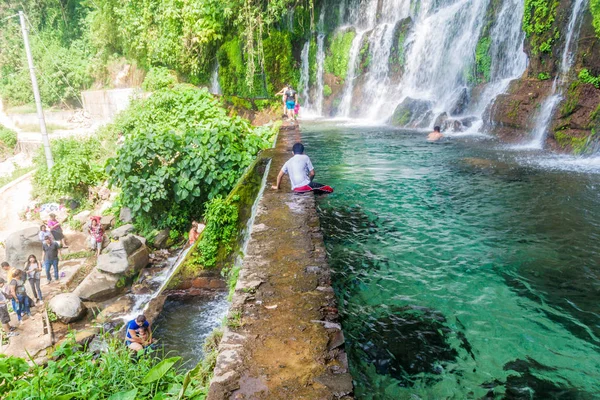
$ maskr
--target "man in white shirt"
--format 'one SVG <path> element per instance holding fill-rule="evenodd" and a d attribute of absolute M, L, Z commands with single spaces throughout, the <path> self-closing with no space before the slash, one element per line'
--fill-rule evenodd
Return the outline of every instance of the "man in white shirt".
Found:
<path fill-rule="evenodd" d="M 272 185 L 272 189 L 277 190 L 280 188 L 281 181 L 284 175 L 288 174 L 293 192 L 305 192 L 314 190 L 329 193 L 333 191 L 330 187 L 312 181 L 315 175 L 314 168 L 309 157 L 304 154 L 304 146 L 300 143 L 294 144 L 292 149 L 294 156 L 285 163 L 278 175 L 276 185 Z"/>

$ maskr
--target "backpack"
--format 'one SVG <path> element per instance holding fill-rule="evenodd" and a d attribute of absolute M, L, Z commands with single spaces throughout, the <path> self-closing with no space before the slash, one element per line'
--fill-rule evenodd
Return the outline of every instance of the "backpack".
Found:
<path fill-rule="evenodd" d="M 295 101 L 296 90 L 290 89 L 285 92 L 286 96 L 286 101 Z"/>

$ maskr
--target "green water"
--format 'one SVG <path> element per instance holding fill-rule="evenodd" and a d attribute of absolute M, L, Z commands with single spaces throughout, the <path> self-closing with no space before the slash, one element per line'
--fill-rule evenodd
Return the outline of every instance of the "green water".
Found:
<path fill-rule="evenodd" d="M 472 138 L 455 138 L 446 144 L 426 144 L 423 133 L 368 127 L 346 127 L 323 123 L 303 126 L 303 141 L 317 171 L 317 181 L 335 186 L 335 194 L 319 198 L 318 205 L 347 344 L 350 366 L 359 399 L 600 399 L 600 173 L 568 172 L 532 166 L 527 156 L 502 149 L 494 142 Z"/>

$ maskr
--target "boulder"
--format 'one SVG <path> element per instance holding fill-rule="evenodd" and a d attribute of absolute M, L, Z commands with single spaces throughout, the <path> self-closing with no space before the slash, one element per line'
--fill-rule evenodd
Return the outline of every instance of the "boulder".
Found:
<path fill-rule="evenodd" d="M 433 103 L 427 100 L 415 99 L 408 97 L 406 97 L 396 108 L 390 120 L 390 123 L 395 126 L 410 128 L 423 128 L 428 127 L 433 117 L 432 109 Z"/>
<path fill-rule="evenodd" d="M 79 296 L 73 293 L 61 293 L 52 298 L 49 303 L 49 307 L 61 322 L 68 323 L 80 320 L 85 314 L 86 308 L 80 299 Z"/>
<path fill-rule="evenodd" d="M 110 229 L 114 226 L 115 218 L 115 217 L 111 215 L 106 215 L 108 216 L 102 216 L 101 220 L 100 222 L 104 230 L 106 231 Z"/>
<path fill-rule="evenodd" d="M 79 285 L 73 292 L 82 299 L 92 301 L 103 301 L 118 295 L 123 289 L 119 283 L 120 278 L 116 275 L 102 272 L 98 270 L 93 270 Z"/>
<path fill-rule="evenodd" d="M 124 207 L 120 209 L 119 217 L 120 221 L 121 221 L 127 224 L 133 221 L 132 212 L 131 214 L 131 209 L 127 207 Z"/>
<path fill-rule="evenodd" d="M 91 214 L 91 211 L 85 210 L 73 216 L 73 219 L 78 221 L 83 225 L 85 225 L 88 221 L 89 218 Z"/>
<path fill-rule="evenodd" d="M 467 88 L 462 88 L 450 112 L 451 115 L 459 115 L 463 114 L 465 110 L 466 110 L 470 100 L 469 92 Z"/>
<path fill-rule="evenodd" d="M 98 258 L 97 263 L 97 269 L 103 272 L 118 275 L 124 275 L 131 276 L 149 263 L 149 254 L 148 249 L 144 246 L 138 238 L 133 235 L 127 235 L 120 238 L 119 241 L 111 243 Z"/>
<path fill-rule="evenodd" d="M 30 227 L 11 233 L 4 242 L 6 254 L 6 261 L 8 262 L 13 266 L 21 267 L 26 261 L 28 256 L 31 254 L 38 256 L 42 253 L 42 245 L 38 238 L 39 227 Z"/>
<path fill-rule="evenodd" d="M 169 238 L 170 231 L 167 229 L 163 230 L 161 230 L 155 237 L 153 241 L 153 247 L 157 248 L 158 249 L 163 249 L 167 247 L 167 242 Z"/>
<path fill-rule="evenodd" d="M 437 116 L 435 120 L 433 125 L 442 127 L 441 126 L 444 122 L 448 120 L 448 114 L 445 112 L 443 112 L 443 113 Z"/>
<path fill-rule="evenodd" d="M 117 228 L 116 228 L 110 232 L 110 236 L 115 239 L 118 239 L 134 231 L 135 229 L 133 225 L 131 224 L 127 224 Z"/>

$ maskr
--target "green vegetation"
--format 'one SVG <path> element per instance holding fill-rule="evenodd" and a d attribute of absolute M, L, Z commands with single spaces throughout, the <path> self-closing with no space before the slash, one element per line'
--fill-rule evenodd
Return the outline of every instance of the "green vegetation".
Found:
<path fill-rule="evenodd" d="M 536 55 L 540 53 L 551 53 L 552 45 L 560 36 L 558 28 L 554 23 L 556 19 L 557 9 L 559 4 L 559 0 L 525 0 L 525 7 L 522 25 L 525 33 L 530 42 L 532 55 Z"/>
<path fill-rule="evenodd" d="M 200 219 L 204 204 L 211 199 L 227 194 L 260 150 L 269 146 L 274 133 L 270 128 L 253 128 L 247 121 L 237 117 L 229 117 L 226 111 L 206 89 L 197 89 L 188 85 L 177 85 L 172 89 L 160 89 L 147 99 L 135 102 L 113 127 L 124 134 L 126 140 L 115 157 L 109 160 L 107 166 L 111 184 L 121 189 L 120 203 L 131 209 L 140 232 L 166 228 L 181 231 L 185 230 L 192 219 Z"/>
<path fill-rule="evenodd" d="M 17 179 L 33 170 L 33 167 L 16 167 L 16 165 L 15 164 L 16 169 L 14 170 L 12 174 L 8 175 L 9 176 L 0 177 L 0 187 L 2 187 L 7 184 Z"/>
<path fill-rule="evenodd" d="M 600 76 L 595 76 L 590 73 L 588 69 L 583 69 L 579 72 L 578 76 L 580 80 L 582 83 L 594 85 L 596 88 L 600 89 Z"/>
<path fill-rule="evenodd" d="M 491 41 L 490 37 L 481 37 L 478 42 L 476 47 L 475 58 L 475 78 L 476 84 L 479 84 L 489 82 L 491 75 L 491 58 L 490 51 Z"/>
<path fill-rule="evenodd" d="M 405 57 L 405 44 L 408 32 L 412 25 L 412 21 L 410 18 L 406 18 L 397 24 L 396 28 L 394 32 L 394 38 L 390 52 L 389 64 L 390 70 L 396 73 L 401 72 L 406 62 Z"/>
<path fill-rule="evenodd" d="M 33 178 L 34 192 L 43 199 L 55 199 L 65 196 L 71 196 L 77 198 L 87 198 L 89 187 L 97 184 L 106 177 L 103 166 L 105 160 L 107 156 L 106 149 L 97 137 L 90 137 L 86 138 L 71 138 L 54 140 L 50 143 L 55 165 L 49 171 L 47 167 L 44 151 L 41 147 L 34 161 L 37 169 Z"/>
<path fill-rule="evenodd" d="M 151 352 L 144 354 L 140 352 L 134 362 L 128 349 L 118 339 L 106 334 L 103 338 L 108 342 L 108 351 L 97 356 L 76 344 L 72 335 L 52 353 L 52 357 L 47 366 L 34 365 L 30 367 L 24 359 L 0 355 L 0 369 L 3 382 L 0 386 L 0 397 L 17 400 L 34 399 L 116 399 L 204 399 L 207 391 L 206 387 L 214 365 L 214 355 L 210 362 L 202 363 L 192 370 L 184 374 L 180 373 L 174 368 L 180 357 L 167 358 L 162 361 Z M 213 342 L 219 339 L 213 337 Z"/>
<path fill-rule="evenodd" d="M 567 92 L 567 94 L 560 111 L 561 118 L 567 117 L 573 113 L 576 107 L 579 103 L 580 89 L 580 80 L 574 80 L 571 84 Z"/>
<path fill-rule="evenodd" d="M 370 50 L 370 40 L 366 34 L 362 39 L 361 47 L 359 51 L 358 58 L 358 69 L 357 73 L 363 74 L 367 72 L 370 64 L 372 60 L 372 56 Z"/>
<path fill-rule="evenodd" d="M 589 135 L 581 137 L 566 134 L 563 130 L 559 130 L 554 132 L 554 136 L 557 142 L 562 148 L 571 149 L 574 155 L 578 155 L 582 154 L 586 151 L 595 134 L 595 130 Z"/>
<path fill-rule="evenodd" d="M 592 15 L 593 19 L 593 25 L 595 29 L 596 35 L 599 39 L 600 37 L 600 0 L 590 0 L 590 11 Z"/>
<path fill-rule="evenodd" d="M 0 124 L 0 161 L 6 158 L 11 156 L 13 154 L 17 144 L 17 133 L 11 130 Z"/>
<path fill-rule="evenodd" d="M 330 73 L 342 79 L 346 79 L 349 59 L 349 53 L 356 34 L 354 30 L 338 31 L 333 38 L 330 45 L 324 61 L 324 69 L 326 73 Z"/>
<path fill-rule="evenodd" d="M 544 81 L 542 80 L 546 80 L 550 79 L 550 74 L 547 72 L 540 72 L 538 75 L 538 79 Z"/>
<path fill-rule="evenodd" d="M 169 88 L 174 86 L 178 81 L 176 74 L 171 70 L 167 68 L 163 67 L 151 67 L 146 76 L 142 85 L 142 88 L 147 91 L 153 91 L 165 88 Z"/>
<path fill-rule="evenodd" d="M 223 247 L 225 252 L 231 251 L 232 247 L 231 242 L 235 239 L 238 217 L 238 208 L 235 203 L 239 200 L 239 196 L 235 196 L 231 200 L 220 197 L 216 197 L 206 204 L 206 210 L 204 214 L 206 225 L 198 244 L 194 249 L 193 259 L 192 262 L 205 268 L 211 268 L 215 266 L 219 249 Z"/>
<path fill-rule="evenodd" d="M 61 260 L 64 261 L 74 259 L 86 258 L 94 256 L 96 253 L 93 251 L 87 250 L 83 250 L 77 252 L 61 255 Z"/>
<path fill-rule="evenodd" d="M 332 92 L 332 90 L 330 86 L 328 85 L 324 85 L 323 88 L 323 93 L 324 97 L 328 97 L 331 96 Z"/>

